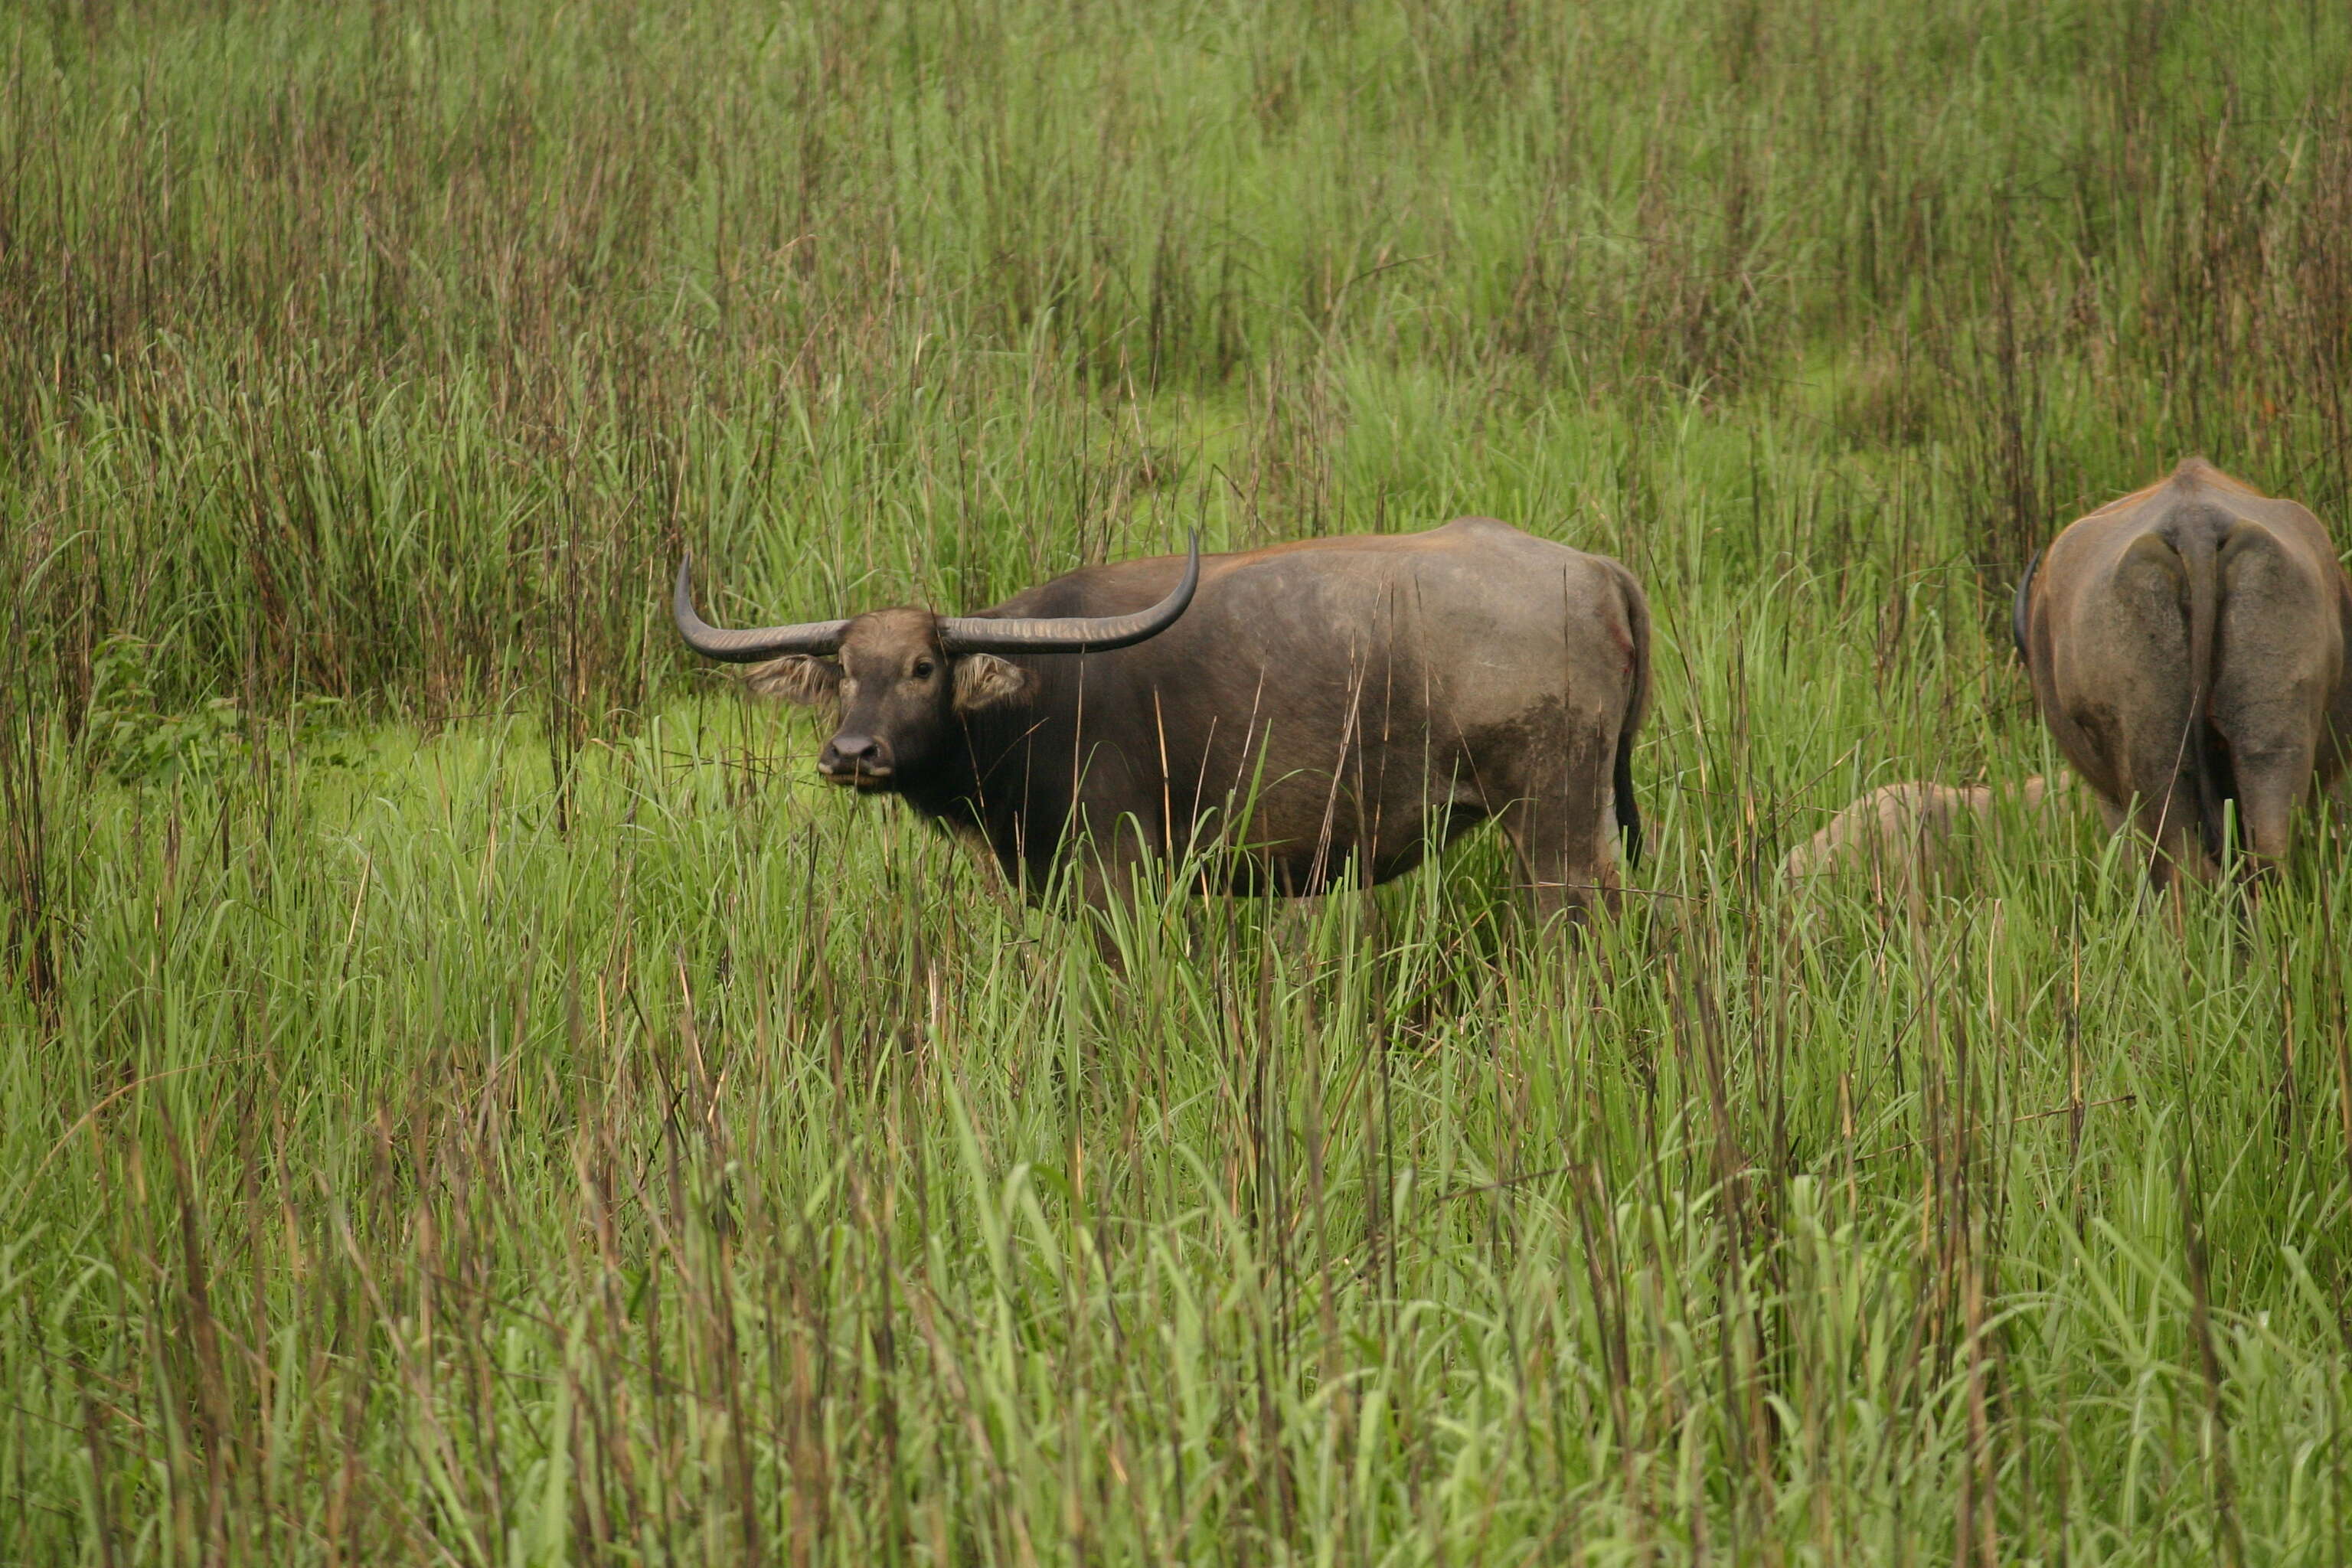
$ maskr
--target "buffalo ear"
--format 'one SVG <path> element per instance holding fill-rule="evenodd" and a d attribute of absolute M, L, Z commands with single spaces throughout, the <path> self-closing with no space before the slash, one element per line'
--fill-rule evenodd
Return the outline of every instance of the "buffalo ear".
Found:
<path fill-rule="evenodd" d="M 1027 693 L 1033 681 L 1030 674 L 995 655 L 982 653 L 962 656 L 956 660 L 953 672 L 954 705 L 959 711 L 973 711 L 1018 699 Z"/>
<path fill-rule="evenodd" d="M 836 702 L 843 674 L 840 666 L 830 659 L 806 655 L 790 655 L 751 667 L 744 679 L 749 689 L 759 694 L 804 705 L 820 706 Z"/>

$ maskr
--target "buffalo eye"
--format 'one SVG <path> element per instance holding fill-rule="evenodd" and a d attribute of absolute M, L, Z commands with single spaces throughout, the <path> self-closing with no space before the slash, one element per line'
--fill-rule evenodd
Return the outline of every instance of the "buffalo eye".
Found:
<path fill-rule="evenodd" d="M 919 658 L 913 664 L 911 673 L 916 679 L 928 679 L 933 675 L 935 668 L 934 661 L 928 658 Z"/>

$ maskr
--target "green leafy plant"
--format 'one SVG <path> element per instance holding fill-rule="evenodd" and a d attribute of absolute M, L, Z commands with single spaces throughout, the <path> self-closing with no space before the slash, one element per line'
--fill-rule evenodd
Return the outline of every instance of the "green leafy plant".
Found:
<path fill-rule="evenodd" d="M 152 677 L 158 647 L 124 631 L 105 637 L 91 656 L 91 701 L 85 719 L 86 745 L 91 761 L 120 783 L 150 784 L 184 776 L 213 773 L 241 757 L 246 746 L 244 715 L 229 698 L 211 698 L 187 712 L 160 712 L 155 701 Z"/>

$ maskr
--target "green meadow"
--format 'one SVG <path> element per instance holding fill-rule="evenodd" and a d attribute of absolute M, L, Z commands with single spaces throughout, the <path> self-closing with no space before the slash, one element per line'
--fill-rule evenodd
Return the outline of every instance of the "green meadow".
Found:
<path fill-rule="evenodd" d="M 1049 1563 L 2341 1563 L 2352 1557 L 2352 841 L 2324 812 L 2263 901 L 2147 896 L 2137 859 L 2089 822 L 1969 839 L 1921 885 L 1861 872 L 1791 889 L 1779 859 L 1863 790 L 1906 778 L 2011 784 L 2057 766 L 2008 643 L 2008 591 L 2063 522 L 2198 454 L 2352 532 L 2352 11 L 2311 0 L 1373 0 L 918 3 L 32 0 L 0 22 L 0 1560 L 30 1564 Z M 970 610 L 1083 563 L 1434 523 L 1471 511 L 1619 558 L 1643 577 L 1656 620 L 1656 704 L 1633 766 L 1652 843 L 1616 920 L 1568 944 L 1529 928 L 1491 832 L 1401 882 L 1289 904 L 1167 893 L 1110 916 L 1020 901 L 971 854 L 897 809 L 819 785 L 820 720 L 758 701 L 676 646 L 664 592 L 691 551 L 713 621 L 803 620 L 901 602 Z"/>

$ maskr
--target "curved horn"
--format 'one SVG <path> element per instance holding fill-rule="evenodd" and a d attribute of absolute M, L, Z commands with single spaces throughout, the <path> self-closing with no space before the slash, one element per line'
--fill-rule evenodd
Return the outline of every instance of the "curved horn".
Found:
<path fill-rule="evenodd" d="M 2012 637 L 2021 661 L 2031 667 L 2031 656 L 2028 648 L 2030 597 L 2032 585 L 2044 551 L 2036 550 L 2016 588 L 2012 606 Z"/>
<path fill-rule="evenodd" d="M 744 630 L 723 630 L 708 626 L 698 616 L 692 601 L 689 581 L 690 558 L 682 559 L 674 595 L 673 618 L 687 646 L 707 658 L 731 663 L 757 662 L 791 654 L 824 655 L 837 651 L 848 624 L 846 620 L 808 623 Z"/>
<path fill-rule="evenodd" d="M 1073 652 L 1101 651 L 1129 647 L 1154 637 L 1174 623 L 1188 608 L 1199 583 L 1201 567 L 1198 530 L 1191 537 L 1185 571 L 1176 587 L 1155 606 L 1131 615 L 1092 617 L 1019 618 L 940 617 L 939 630 L 942 649 L 949 653 Z"/>

